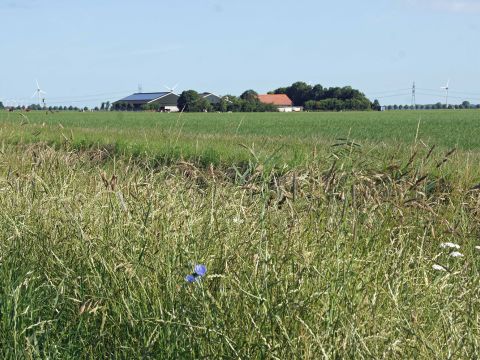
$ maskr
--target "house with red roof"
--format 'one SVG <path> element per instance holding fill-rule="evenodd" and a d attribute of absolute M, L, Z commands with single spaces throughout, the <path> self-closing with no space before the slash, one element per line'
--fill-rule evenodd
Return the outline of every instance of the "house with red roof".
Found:
<path fill-rule="evenodd" d="M 301 111 L 301 107 L 294 107 L 291 99 L 285 94 L 267 94 L 263 95 L 258 95 L 258 98 L 261 103 L 268 104 L 272 104 L 276 106 L 280 112 L 286 112 Z"/>

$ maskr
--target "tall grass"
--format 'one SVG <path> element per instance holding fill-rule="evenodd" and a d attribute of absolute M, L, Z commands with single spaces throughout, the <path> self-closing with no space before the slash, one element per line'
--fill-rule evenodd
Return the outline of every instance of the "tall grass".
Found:
<path fill-rule="evenodd" d="M 480 334 L 479 233 L 480 207 L 478 154 L 452 153 L 417 145 L 407 150 L 384 146 L 359 147 L 347 141 L 331 149 L 318 151 L 307 164 L 284 170 L 268 164 L 252 150 L 246 167 L 203 167 L 186 161 L 162 165 L 146 157 L 107 156 L 102 152 L 54 149 L 46 145 L 2 145 L 0 160 L 0 357 L 5 358 L 270 358 L 274 359 L 365 358 L 472 358 L 478 355 Z M 191 284 L 183 279 L 200 262 L 209 268 L 205 279 Z M 452 257 L 440 244 L 449 241 L 460 245 L 461 258 Z M 434 270 L 432 265 L 439 265 L 448 271 Z"/>

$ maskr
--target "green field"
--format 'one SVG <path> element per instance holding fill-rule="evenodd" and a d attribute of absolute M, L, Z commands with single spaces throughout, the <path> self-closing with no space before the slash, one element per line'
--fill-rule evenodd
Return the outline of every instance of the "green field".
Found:
<path fill-rule="evenodd" d="M 251 359 L 383 358 L 388 359 L 472 359 L 480 354 L 480 140 L 478 111 L 408 112 L 383 113 L 201 114 L 109 113 L 0 113 L 0 358 Z M 184 280 L 197 264 L 206 264 L 207 275 L 191 284 Z"/>
<path fill-rule="evenodd" d="M 460 110 L 455 111 L 411 111 L 377 112 L 313 113 L 251 113 L 175 114 L 115 112 L 103 113 L 76 113 L 64 112 L 56 113 L 32 112 L 23 114 L 0 112 L 0 130 L 3 138 L 13 142 L 32 142 L 45 141 L 49 143 L 62 144 L 66 142 L 75 147 L 105 146 L 134 155 L 145 153 L 166 160 L 186 159 L 196 162 L 228 164 L 244 160 L 250 155 L 238 145 L 242 144 L 254 149 L 258 156 L 266 157 L 274 155 L 286 163 L 296 165 L 308 162 L 314 147 L 324 148 L 337 143 L 336 139 L 347 138 L 363 145 L 409 146 L 417 141 L 443 148 L 456 148 L 460 150 L 480 150 L 480 110 Z"/>

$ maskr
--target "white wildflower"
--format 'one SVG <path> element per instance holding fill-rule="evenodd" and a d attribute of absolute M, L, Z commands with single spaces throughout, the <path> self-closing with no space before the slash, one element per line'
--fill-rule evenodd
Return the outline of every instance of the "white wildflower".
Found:
<path fill-rule="evenodd" d="M 480 251 L 480 246 L 475 246 L 475 249 Z"/>
<path fill-rule="evenodd" d="M 464 255 L 462 253 L 455 251 L 451 253 L 450 252 L 450 256 L 455 257 L 464 257 Z"/>
<path fill-rule="evenodd" d="M 447 270 L 447 269 L 440 265 L 436 264 L 435 263 L 432 267 L 433 269 L 438 271 L 442 271 L 446 272 Z"/>
<path fill-rule="evenodd" d="M 441 243 L 440 246 L 442 248 L 449 248 L 460 249 L 460 246 L 457 244 L 449 242 L 444 242 L 446 243 Z"/>
<path fill-rule="evenodd" d="M 232 219 L 233 223 L 238 224 L 242 224 L 243 222 L 243 221 L 240 217 L 236 216 L 238 217 L 235 217 Z"/>

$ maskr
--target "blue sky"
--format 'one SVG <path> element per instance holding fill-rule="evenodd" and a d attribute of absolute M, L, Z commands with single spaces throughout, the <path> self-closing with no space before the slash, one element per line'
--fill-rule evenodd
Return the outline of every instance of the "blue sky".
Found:
<path fill-rule="evenodd" d="M 209 91 L 220 94 L 237 94 L 251 88 L 261 93 L 300 80 L 330 86 L 350 85 L 363 91 L 371 98 L 379 97 L 383 104 L 410 104 L 411 95 L 382 97 L 407 93 L 414 79 L 418 88 L 417 103 L 443 102 L 440 87 L 450 79 L 451 103 L 460 102 L 464 99 L 480 104 L 480 46 L 480 0 L 351 0 L 337 1 L 305 0 L 289 1 L 275 0 L 186 0 L 182 1 L 146 0 L 81 0 L 0 0 L 0 32 L 2 39 L 0 54 L 0 100 L 15 99 L 21 103 L 32 103 L 36 78 L 47 93 L 47 104 L 97 105 L 106 100 L 113 100 L 136 91 L 139 83 L 144 91 L 163 91 L 165 86 L 179 84 L 177 90 L 192 89 Z"/>

